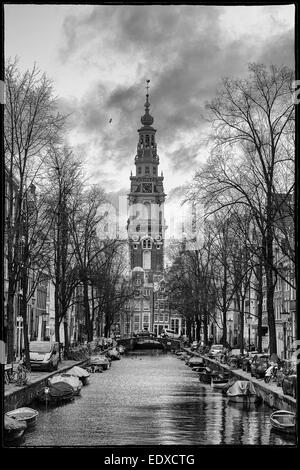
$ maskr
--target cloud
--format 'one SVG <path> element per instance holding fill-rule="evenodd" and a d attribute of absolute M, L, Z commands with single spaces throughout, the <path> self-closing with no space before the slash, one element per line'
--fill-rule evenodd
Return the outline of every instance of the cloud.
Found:
<path fill-rule="evenodd" d="M 154 126 L 157 130 L 158 153 L 174 173 L 189 172 L 197 163 L 206 128 L 204 104 L 214 97 L 222 76 L 239 76 L 247 73 L 248 62 L 282 63 L 293 64 L 293 30 L 274 20 L 274 9 L 265 10 L 266 19 L 272 26 L 272 36 L 262 36 L 261 31 L 256 31 L 255 20 L 251 30 L 245 29 L 236 37 L 228 36 L 222 15 L 227 7 L 181 5 L 177 6 L 156 5 L 148 6 L 101 5 L 94 8 L 86 14 L 67 16 L 64 22 L 62 46 L 60 52 L 61 64 L 76 63 L 77 72 L 88 74 L 87 70 L 93 70 L 94 82 L 90 84 L 88 91 L 80 98 L 71 99 L 63 105 L 73 112 L 70 125 L 80 142 L 88 142 L 86 156 L 90 169 L 95 168 L 93 176 L 100 175 L 99 165 L 107 171 L 111 170 L 111 179 L 118 178 L 119 173 L 133 164 L 137 141 L 137 130 L 140 126 L 140 116 L 144 113 L 145 89 L 145 80 L 150 78 L 150 111 L 154 118 Z M 244 12 L 236 21 L 243 21 Z"/>

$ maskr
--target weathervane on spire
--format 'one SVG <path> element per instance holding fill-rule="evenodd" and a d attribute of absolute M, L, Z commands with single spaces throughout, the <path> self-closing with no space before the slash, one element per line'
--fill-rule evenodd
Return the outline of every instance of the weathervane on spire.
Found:
<path fill-rule="evenodd" d="M 147 84 L 145 88 L 147 89 L 147 96 L 148 94 L 149 84 L 150 80 L 148 80 L 150 79 L 146 80 Z"/>

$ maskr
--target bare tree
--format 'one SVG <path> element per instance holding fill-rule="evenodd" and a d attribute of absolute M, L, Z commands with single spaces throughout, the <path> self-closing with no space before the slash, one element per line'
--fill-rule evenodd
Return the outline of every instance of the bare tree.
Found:
<path fill-rule="evenodd" d="M 274 243 L 274 227 L 278 212 L 276 195 L 281 189 L 283 180 L 292 181 L 289 177 L 283 178 L 283 171 L 289 174 L 291 161 L 295 158 L 290 143 L 293 132 L 294 106 L 291 98 L 292 92 L 293 72 L 286 67 L 271 66 L 268 72 L 265 66 L 258 64 L 249 64 L 249 75 L 248 79 L 224 79 L 216 98 L 206 106 L 210 113 L 214 134 L 212 138 L 215 144 L 211 157 L 203 169 L 196 174 L 192 194 L 197 197 L 201 194 L 214 210 L 238 204 L 248 207 L 251 211 L 260 235 L 262 249 L 261 250 L 267 282 L 267 307 L 271 354 L 277 351 L 275 320 L 273 303 L 275 286 L 274 277 L 275 266 L 273 253 Z M 286 190 L 290 194 L 293 189 L 293 182 Z"/>
<path fill-rule="evenodd" d="M 28 259 L 28 255 L 22 244 L 27 235 L 23 233 L 24 229 L 24 208 L 26 204 L 26 195 L 29 187 L 34 182 L 41 167 L 42 162 L 50 147 L 60 140 L 65 117 L 58 113 L 51 81 L 35 67 L 31 70 L 21 74 L 18 70 L 16 61 L 7 63 L 5 74 L 6 96 L 4 127 L 5 169 L 6 175 L 6 216 L 5 225 L 6 235 L 5 244 L 8 274 L 7 311 L 7 328 L 8 362 L 13 361 L 14 335 L 14 300 L 20 281 L 22 262 L 22 256 Z M 23 321 L 27 321 L 23 315 Z M 26 299 L 23 296 L 24 304 Z"/>

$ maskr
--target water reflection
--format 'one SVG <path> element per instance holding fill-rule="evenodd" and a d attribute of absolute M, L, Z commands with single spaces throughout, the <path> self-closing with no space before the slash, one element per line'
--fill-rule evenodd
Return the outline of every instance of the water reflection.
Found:
<path fill-rule="evenodd" d="M 273 433 L 269 421 L 271 409 L 263 404 L 244 408 L 243 404 L 229 403 L 222 393 L 199 381 L 198 374 L 194 372 L 175 356 L 156 350 L 151 354 L 147 351 L 139 351 L 114 362 L 110 370 L 102 374 L 93 374 L 90 378 L 90 384 L 82 389 L 82 395 L 69 404 L 54 408 L 41 408 L 36 427 L 33 431 L 26 435 L 22 446 L 43 446 L 96 445 L 100 446 L 137 445 L 226 445 L 230 444 L 241 445 L 282 445 L 295 444 L 294 436 L 286 436 Z"/>

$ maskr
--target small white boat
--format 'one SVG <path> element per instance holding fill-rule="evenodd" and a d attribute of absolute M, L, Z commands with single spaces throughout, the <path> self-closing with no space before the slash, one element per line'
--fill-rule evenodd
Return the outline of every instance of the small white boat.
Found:
<path fill-rule="evenodd" d="M 251 381 L 242 380 L 238 380 L 227 390 L 226 394 L 229 400 L 230 401 L 238 403 L 244 403 L 248 404 L 253 403 L 260 401 L 260 397 L 257 394 L 254 386 Z"/>
<path fill-rule="evenodd" d="M 6 416 L 17 420 L 18 421 L 25 421 L 28 427 L 34 426 L 36 423 L 37 417 L 39 413 L 35 410 L 31 408 L 27 407 L 22 407 L 14 410 L 12 410 L 6 413 Z"/>
<path fill-rule="evenodd" d="M 82 368 L 78 366 L 74 366 L 73 368 L 68 371 L 68 373 L 69 375 L 77 377 L 82 381 L 82 382 L 84 386 L 87 382 L 89 376 L 90 376 L 89 372 Z"/>
<path fill-rule="evenodd" d="M 82 384 L 79 378 L 70 374 L 62 373 L 63 374 L 58 374 L 54 376 L 49 379 L 50 384 L 54 384 L 60 382 L 65 382 L 72 386 L 74 390 L 74 395 L 79 395 L 81 391 L 82 385 Z"/>
<path fill-rule="evenodd" d="M 270 422 L 274 430 L 286 433 L 295 433 L 296 431 L 296 417 L 295 413 L 284 410 L 279 410 L 274 412 L 273 412 L 270 417 Z"/>
<path fill-rule="evenodd" d="M 4 438 L 5 442 L 11 442 L 19 440 L 23 435 L 27 427 L 27 425 L 25 421 L 18 420 L 8 416 L 5 413 L 4 420 Z"/>

